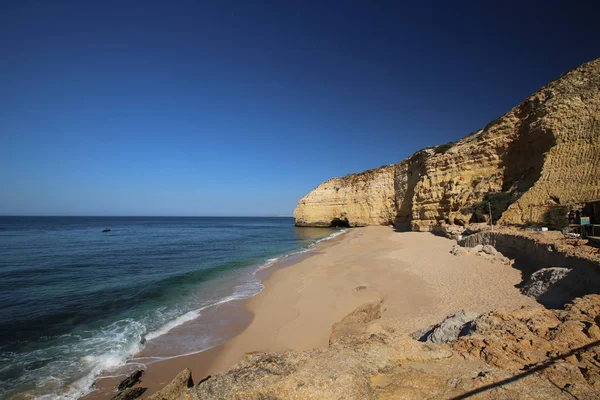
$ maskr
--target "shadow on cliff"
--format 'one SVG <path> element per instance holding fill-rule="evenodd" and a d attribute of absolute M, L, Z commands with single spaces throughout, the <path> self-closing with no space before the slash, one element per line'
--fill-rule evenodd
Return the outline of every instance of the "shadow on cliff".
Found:
<path fill-rule="evenodd" d="M 523 102 L 518 108 L 516 116 L 520 119 L 516 127 L 516 137 L 508 146 L 501 158 L 500 166 L 504 172 L 502 192 L 511 193 L 511 203 L 515 202 L 539 180 L 544 162 L 546 152 L 556 144 L 555 138 L 551 131 L 541 126 L 540 121 L 547 113 L 540 99 L 536 98 Z M 528 215 L 523 219 L 528 219 Z"/>
<path fill-rule="evenodd" d="M 472 397 L 492 389 L 501 387 L 529 376 L 552 366 L 558 362 L 564 360 L 568 357 L 579 354 L 581 352 L 600 345 L 600 341 L 596 341 L 589 344 L 572 350 L 555 357 L 549 358 L 545 361 L 536 365 L 526 366 L 525 371 L 504 380 L 489 384 L 455 397 L 451 398 L 451 400 L 460 400 Z M 560 387 L 550 380 L 548 381 L 562 391 L 564 391 L 570 394 L 567 387 Z"/>
<path fill-rule="evenodd" d="M 400 182 L 403 181 L 399 175 L 403 169 L 398 165 L 396 166 L 394 180 L 394 188 L 396 200 L 396 206 L 397 214 L 393 224 L 402 229 L 398 231 L 404 232 L 403 227 L 407 226 L 410 231 L 410 221 L 412 217 L 412 203 L 415 193 L 416 187 L 424 173 L 424 168 L 425 162 L 429 155 L 426 151 L 418 151 L 409 158 L 407 162 L 406 173 L 406 187 L 400 187 Z M 399 193 L 403 193 L 403 197 L 399 196 Z"/>
<path fill-rule="evenodd" d="M 330 227 L 337 227 L 346 228 L 350 228 L 350 223 L 348 219 L 349 218 L 334 218 L 330 223 Z"/>
<path fill-rule="evenodd" d="M 402 223 L 396 223 L 393 228 L 394 231 L 397 232 L 410 232 L 412 231 L 410 223 L 406 222 Z"/>

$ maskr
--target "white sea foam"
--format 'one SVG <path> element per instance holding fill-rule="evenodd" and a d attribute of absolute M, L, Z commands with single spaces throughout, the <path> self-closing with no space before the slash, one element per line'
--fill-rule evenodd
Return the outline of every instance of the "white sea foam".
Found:
<path fill-rule="evenodd" d="M 278 262 L 289 258 L 295 256 L 309 252 L 313 250 L 313 246 L 319 243 L 333 239 L 347 232 L 350 229 L 343 229 L 327 236 L 317 240 L 310 244 L 306 248 L 296 251 L 288 253 L 279 257 L 269 259 L 256 270 L 261 271 L 268 269 Z"/>
<path fill-rule="evenodd" d="M 78 367 L 82 370 L 88 370 L 87 374 L 71 384 L 59 393 L 35 397 L 41 400 L 65 400 L 83 397 L 93 391 L 93 383 L 98 377 L 119 376 L 117 375 L 101 375 L 124 365 L 129 359 L 131 364 L 146 365 L 157 361 L 174 358 L 206 351 L 215 345 L 175 356 L 159 357 L 144 357 L 131 360 L 131 357 L 143 349 L 142 339 L 149 341 L 166 334 L 181 325 L 198 318 L 204 309 L 232 301 L 245 299 L 256 295 L 262 291 L 264 286 L 252 275 L 251 281 L 244 282 L 235 286 L 232 294 L 210 303 L 172 319 L 153 331 L 146 332 L 146 327 L 141 323 L 130 319 L 118 321 L 101 330 L 101 334 L 82 340 L 81 347 L 99 350 L 111 342 L 110 350 L 99 354 L 89 354 L 80 358 Z M 349 230 L 344 229 L 333 233 L 312 243 L 305 248 L 277 257 L 270 258 L 250 275 L 254 274 L 258 271 L 268 268 L 278 262 L 288 258 L 312 251 L 313 245 L 338 237 Z M 64 383 L 63 378 L 49 373 L 44 382 L 38 382 L 38 387 L 53 385 L 60 388 Z M 156 311 L 161 312 L 162 308 Z"/>
<path fill-rule="evenodd" d="M 88 371 L 86 375 L 73 382 L 58 393 L 35 397 L 41 400 L 63 400 L 80 398 L 91 392 L 93 383 L 102 372 L 121 366 L 132 356 L 142 349 L 141 338 L 146 328 L 139 322 L 129 319 L 124 319 L 116 322 L 102 329 L 100 334 L 84 340 L 80 347 L 94 349 L 111 343 L 111 350 L 98 355 L 90 354 L 80 358 L 77 365 L 69 365 L 69 367 L 76 367 Z M 38 387 L 56 386 L 61 387 L 64 379 L 59 376 L 61 372 L 61 365 L 57 365 L 54 369 L 56 374 L 49 374 L 45 380 L 36 382 Z"/>
<path fill-rule="evenodd" d="M 192 310 L 170 321 L 163 325 L 159 328 L 147 334 L 145 337 L 146 340 L 151 340 L 155 338 L 163 335 L 167 333 L 176 327 L 181 325 L 187 322 L 195 319 L 200 316 L 200 309 L 196 310 Z"/>
<path fill-rule="evenodd" d="M 347 232 L 350 229 L 343 229 L 339 231 L 332 233 L 332 234 L 320 239 L 316 241 L 315 240 L 315 244 L 333 239 Z"/>

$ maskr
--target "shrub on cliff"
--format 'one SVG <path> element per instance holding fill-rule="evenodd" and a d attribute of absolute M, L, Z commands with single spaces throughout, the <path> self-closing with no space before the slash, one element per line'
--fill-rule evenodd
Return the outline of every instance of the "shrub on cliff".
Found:
<path fill-rule="evenodd" d="M 556 230 L 561 230 L 569 226 L 569 222 L 567 216 L 568 211 L 568 207 L 564 206 L 557 206 L 549 208 L 544 214 L 543 220 L 546 225 L 550 228 Z"/>
<path fill-rule="evenodd" d="M 454 142 L 448 142 L 448 143 L 440 145 L 436 147 L 435 146 L 434 154 L 443 154 L 447 152 L 454 144 Z"/>
<path fill-rule="evenodd" d="M 500 192 L 490 193 L 486 194 L 483 201 L 473 206 L 473 213 L 477 221 L 472 222 L 486 221 L 489 216 L 490 210 L 491 208 L 492 220 L 493 222 L 498 221 L 514 200 L 514 193 Z"/>

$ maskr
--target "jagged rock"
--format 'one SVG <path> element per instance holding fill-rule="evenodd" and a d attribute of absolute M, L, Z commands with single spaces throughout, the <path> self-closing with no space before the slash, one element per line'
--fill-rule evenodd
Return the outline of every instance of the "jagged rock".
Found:
<path fill-rule="evenodd" d="M 133 388 L 129 387 L 122 391 L 111 399 L 112 400 L 131 400 L 136 399 L 142 395 L 144 394 L 147 389 L 148 388 L 140 388 L 142 387 Z"/>
<path fill-rule="evenodd" d="M 575 301 L 564 310 L 554 311 L 541 308 L 526 308 L 511 312 L 491 312 L 476 319 L 470 336 L 461 338 L 453 344 L 453 348 L 465 357 L 481 360 L 495 367 L 520 373 L 529 370 L 535 371 L 563 390 L 572 398 L 586 399 L 599 398 L 598 383 L 598 376 L 600 365 L 597 360 L 600 349 L 599 333 L 600 311 L 600 295 L 588 295 Z"/>
<path fill-rule="evenodd" d="M 598 272 L 594 270 L 590 270 L 579 268 L 570 268 L 553 267 L 542 269 L 533 273 L 527 284 L 523 287 L 522 292 L 527 295 L 536 298 L 538 302 L 549 308 L 561 308 L 574 298 L 590 291 L 590 287 L 595 293 L 599 290 L 594 288 L 598 283 Z"/>
<path fill-rule="evenodd" d="M 381 318 L 382 306 L 382 302 L 365 304 L 343 318 L 340 322 L 333 325 L 329 340 L 330 345 L 336 340 L 342 338 L 353 338 L 362 335 L 366 332 L 367 324 L 372 321 Z"/>
<path fill-rule="evenodd" d="M 506 257 L 496 250 L 493 246 L 489 245 L 485 245 L 479 244 L 473 247 L 463 247 L 459 244 L 453 246 L 451 253 L 454 255 L 460 255 L 475 254 L 490 261 L 502 263 L 508 265 L 512 264 L 513 261 Z M 464 244 L 464 239 L 459 242 Z"/>
<path fill-rule="evenodd" d="M 568 268 L 551 267 L 539 270 L 533 273 L 527 283 L 523 288 L 522 291 L 525 295 L 536 298 L 546 293 L 550 287 L 554 285 L 565 277 L 572 270 Z"/>
<path fill-rule="evenodd" d="M 182 371 L 166 386 L 148 398 L 150 400 L 169 400 L 190 399 L 194 398 L 189 389 L 194 386 L 191 371 L 187 368 Z"/>
<path fill-rule="evenodd" d="M 228 371 L 213 376 L 184 393 L 186 399 L 354 399 L 377 398 L 385 399 L 464 398 L 475 396 L 481 399 L 600 399 L 600 364 L 598 357 L 600 346 L 600 295 L 590 295 L 576 300 L 564 310 L 548 310 L 542 307 L 530 307 L 508 312 L 496 311 L 477 317 L 469 327 L 469 336 L 463 336 L 448 344 L 420 343 L 385 327 L 375 304 L 365 305 L 347 316 L 337 327 L 352 325 L 357 329 L 346 330 L 327 347 L 309 350 L 251 354 Z"/>
<path fill-rule="evenodd" d="M 269 385 L 282 380 L 298 371 L 298 367 L 306 362 L 302 357 L 296 357 L 290 354 L 263 353 L 252 356 L 233 367 L 225 374 L 219 374 L 199 384 L 195 389 L 196 397 L 203 399 L 232 398 L 260 398 L 257 394 L 262 392 L 262 398 L 280 398 L 281 393 L 275 395 L 276 391 L 267 391 Z"/>
<path fill-rule="evenodd" d="M 596 59 L 562 75 L 539 90 L 503 116 L 456 142 L 422 150 L 398 164 L 332 179 L 320 185 L 301 199 L 294 213 L 296 224 L 310 226 L 329 226 L 334 219 L 347 219 L 350 226 L 389 224 L 394 221 L 396 225 L 409 224 L 414 230 L 429 231 L 441 221 L 451 224 L 463 225 L 467 222 L 485 222 L 489 217 L 485 203 L 493 204 L 493 213 L 500 224 L 523 224 L 527 221 L 542 222 L 550 204 L 575 204 L 599 197 L 600 188 L 600 59 Z"/>
<path fill-rule="evenodd" d="M 479 314 L 474 312 L 461 310 L 454 314 L 450 315 L 444 319 L 441 323 L 428 328 L 424 331 L 415 332 L 412 337 L 420 341 L 438 344 L 442 344 L 451 342 L 457 339 L 461 334 L 465 335 L 469 325 Z"/>
<path fill-rule="evenodd" d="M 513 262 L 509 258 L 505 257 L 492 246 L 488 245 L 478 245 L 474 247 L 470 248 L 461 246 L 457 244 L 452 247 L 451 254 L 458 256 L 462 256 L 466 255 L 475 254 L 490 261 L 495 262 L 503 263 L 504 264 L 509 265 Z"/>
<path fill-rule="evenodd" d="M 136 370 L 120 382 L 117 388 L 118 391 L 122 391 L 126 389 L 131 387 L 140 382 L 140 377 L 144 374 L 144 370 Z"/>

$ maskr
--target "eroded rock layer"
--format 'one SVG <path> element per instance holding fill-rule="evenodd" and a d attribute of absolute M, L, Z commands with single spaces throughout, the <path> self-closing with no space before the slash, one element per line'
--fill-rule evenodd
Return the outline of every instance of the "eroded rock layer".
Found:
<path fill-rule="evenodd" d="M 397 223 L 411 223 L 414 230 L 427 230 L 439 221 L 458 225 L 485 220 L 488 214 L 482 207 L 484 200 L 495 205 L 492 218 L 506 224 L 522 224 L 528 221 L 541 222 L 548 210 L 557 205 L 569 205 L 600 198 L 600 58 L 578 67 L 545 86 L 516 107 L 481 130 L 470 134 L 457 142 L 422 150 L 398 164 L 330 180 L 320 185 L 300 200 L 294 214 L 298 226 L 331 226 L 333 221 L 342 221 L 350 226 Z"/>
<path fill-rule="evenodd" d="M 539 307 L 531 307 L 509 312 L 490 312 L 476 318 L 460 333 L 461 337 L 446 344 L 422 343 L 395 332 L 394 327 L 381 320 L 381 303 L 363 305 L 333 327 L 329 347 L 281 353 L 253 353 L 226 372 L 204 379 L 196 386 L 190 387 L 189 371 L 184 371 L 168 386 L 153 397 L 159 399 L 422 399 L 476 398 L 481 399 L 600 399 L 600 295 L 589 295 L 575 301 L 564 310 L 554 311 Z"/>
<path fill-rule="evenodd" d="M 366 171 L 361 173 L 348 175 L 342 178 L 334 178 L 326 181 L 299 201 L 299 205 L 294 214 L 297 225 L 306 226 L 322 226 L 341 225 L 355 226 L 378 225 L 392 223 L 396 215 L 394 184 L 394 172 L 396 167 L 392 165 Z"/>

